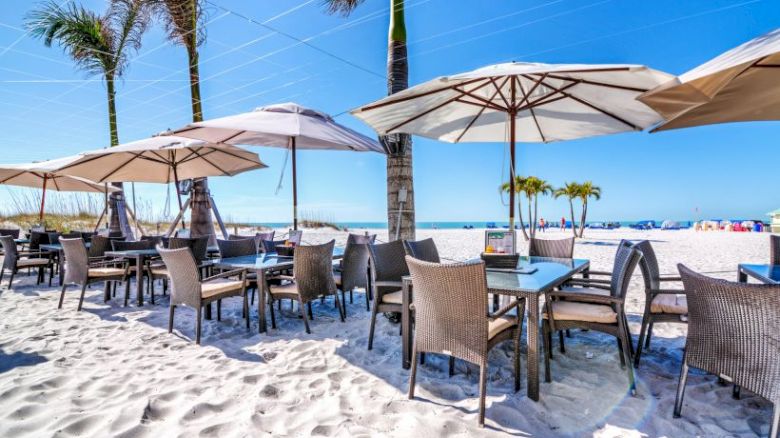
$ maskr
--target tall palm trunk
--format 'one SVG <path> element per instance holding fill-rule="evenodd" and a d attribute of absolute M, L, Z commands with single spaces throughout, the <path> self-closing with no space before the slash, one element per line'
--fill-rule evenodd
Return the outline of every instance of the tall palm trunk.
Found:
<path fill-rule="evenodd" d="M 194 181 L 191 199 L 190 235 L 194 237 L 209 236 L 214 236 L 214 229 L 211 211 L 210 196 L 207 178 Z M 203 121 L 199 74 L 199 60 L 197 48 L 193 37 L 191 47 L 187 47 L 193 123 Z M 197 29 L 197 8 L 192 8 L 193 12 L 192 19 L 192 29 Z"/>
<path fill-rule="evenodd" d="M 575 219 L 573 203 L 573 198 L 569 197 L 570 210 L 571 222 L 571 227 L 573 234 L 576 239 L 577 236 L 577 231 L 575 227 Z"/>
<path fill-rule="evenodd" d="M 583 202 L 581 218 L 581 220 L 579 228 L 579 237 L 581 238 L 583 237 L 586 219 L 587 211 L 587 201 L 586 198 Z"/>
<path fill-rule="evenodd" d="M 534 218 L 532 212 L 532 197 L 529 193 L 527 196 L 528 203 L 528 207 L 529 225 L 530 237 L 533 238 L 535 237 L 535 227 Z"/>
<path fill-rule="evenodd" d="M 105 77 L 107 94 L 110 137 L 111 147 L 119 145 L 117 121 L 117 115 L 115 101 L 115 77 L 111 74 L 106 74 Z M 123 199 L 123 192 L 112 192 L 109 196 L 109 231 L 113 233 L 119 232 L 123 232 L 119 216 L 120 212 L 118 208 L 118 202 Z M 120 189 L 124 188 L 121 182 L 119 183 L 113 183 L 112 185 Z M 121 213 L 126 215 L 124 209 Z M 125 221 L 127 224 L 127 219 L 125 216 Z"/>
<path fill-rule="evenodd" d="M 388 234 L 391 240 L 395 238 L 397 230 L 399 239 L 415 239 L 415 217 L 412 163 L 412 141 L 411 136 L 403 134 L 394 134 L 386 136 L 381 139 L 388 153 L 387 158 L 387 204 Z M 404 0 L 390 0 L 390 18 L 388 42 L 387 67 L 387 78 L 388 94 L 393 94 L 408 88 L 408 67 L 405 23 L 404 18 Z M 399 195 L 403 189 L 407 192 L 405 202 Z"/>
<path fill-rule="evenodd" d="M 527 231 L 526 231 L 524 222 L 523 218 L 521 202 L 520 203 L 521 198 L 519 195 L 517 200 L 518 208 L 518 219 L 519 223 L 524 239 L 528 242 L 529 238 Z"/>
<path fill-rule="evenodd" d="M 535 237 L 538 221 L 538 195 L 534 195 L 534 235 Z"/>

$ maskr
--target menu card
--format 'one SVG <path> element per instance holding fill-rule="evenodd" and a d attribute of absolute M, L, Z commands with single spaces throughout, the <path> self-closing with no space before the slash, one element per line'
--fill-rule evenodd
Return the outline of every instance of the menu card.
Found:
<path fill-rule="evenodd" d="M 503 231 L 487 230 L 485 236 L 485 248 L 484 252 L 488 254 L 516 254 L 516 245 L 515 232 L 512 230 Z"/>

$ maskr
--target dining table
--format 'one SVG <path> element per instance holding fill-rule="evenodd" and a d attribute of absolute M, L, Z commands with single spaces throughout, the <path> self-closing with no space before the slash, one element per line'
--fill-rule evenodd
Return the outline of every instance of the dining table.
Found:
<path fill-rule="evenodd" d="M 568 259 L 520 256 L 515 268 L 486 268 L 486 276 L 488 293 L 525 300 L 527 323 L 526 337 L 527 349 L 527 396 L 534 401 L 539 401 L 540 319 L 540 297 L 571 279 L 576 275 L 581 274 L 587 275 L 590 265 L 589 259 Z M 406 370 L 411 366 L 413 338 L 413 311 L 410 306 L 413 302 L 413 280 L 410 275 L 402 278 L 402 305 L 401 322 L 402 344 L 402 365 Z"/>
<path fill-rule="evenodd" d="M 780 284 L 780 265 L 760 264 L 738 264 L 738 281 L 742 283 L 746 283 L 749 277 L 759 281 L 760 282 L 766 284 Z"/>
<path fill-rule="evenodd" d="M 265 313 L 266 301 L 266 292 L 268 292 L 267 276 L 272 273 L 293 269 L 294 265 L 294 256 L 283 256 L 276 253 L 260 253 L 262 254 L 227 258 L 223 258 L 213 259 L 206 262 L 212 267 L 219 270 L 224 270 L 245 269 L 248 271 L 256 272 L 258 288 L 262 288 L 258 292 L 259 333 L 267 332 L 267 321 Z M 333 254 L 333 259 L 335 260 L 343 258 L 344 251 L 344 247 L 334 247 Z"/>

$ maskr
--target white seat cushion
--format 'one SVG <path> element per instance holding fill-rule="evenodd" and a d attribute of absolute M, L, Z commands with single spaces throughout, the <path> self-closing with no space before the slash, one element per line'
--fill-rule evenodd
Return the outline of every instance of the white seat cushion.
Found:
<path fill-rule="evenodd" d="M 666 294 L 659 294 L 651 301 L 651 313 L 660 314 L 673 314 L 684 315 L 688 314 L 687 299 L 686 295 Z"/>
<path fill-rule="evenodd" d="M 160 277 L 168 276 L 168 272 L 167 268 L 163 267 L 153 267 L 152 270 L 152 274 L 155 276 L 162 276 Z"/>
<path fill-rule="evenodd" d="M 48 258 L 33 258 L 31 259 L 20 259 L 16 262 L 17 267 L 22 267 L 41 266 L 48 265 L 50 261 Z"/>
<path fill-rule="evenodd" d="M 102 277 L 117 276 L 121 276 L 125 274 L 125 270 L 120 268 L 105 267 L 103 268 L 90 268 L 88 272 L 88 277 Z"/>
<path fill-rule="evenodd" d="M 242 288 L 243 282 L 239 280 L 233 280 L 215 279 L 217 280 L 202 283 L 201 288 L 203 298 L 207 298 L 224 293 L 239 290 Z"/>
<path fill-rule="evenodd" d="M 387 304 L 395 304 L 402 305 L 402 292 L 403 291 L 400 290 L 382 295 L 382 303 Z"/>
<path fill-rule="evenodd" d="M 496 335 L 509 328 L 516 326 L 516 317 L 510 317 L 502 316 L 502 317 L 489 321 L 488 330 L 488 339 L 493 339 Z"/>
<path fill-rule="evenodd" d="M 333 274 L 335 282 L 337 286 L 341 286 L 342 284 L 342 277 L 340 272 L 334 272 Z"/>
<path fill-rule="evenodd" d="M 281 285 L 271 285 L 269 289 L 270 289 L 271 294 L 293 294 L 298 295 L 297 284 L 293 282 L 289 282 Z"/>
<path fill-rule="evenodd" d="M 608 290 L 598 288 L 578 287 L 574 287 L 571 286 L 567 287 L 562 287 L 561 290 L 565 292 L 588 294 L 606 296 L 610 295 L 610 291 Z"/>
<path fill-rule="evenodd" d="M 584 303 L 569 301 L 554 301 L 552 304 L 553 315 L 555 320 L 565 321 L 567 320 L 609 324 L 617 322 L 617 314 L 610 306 L 601 304 Z M 542 317 L 547 319 L 546 312 Z"/>

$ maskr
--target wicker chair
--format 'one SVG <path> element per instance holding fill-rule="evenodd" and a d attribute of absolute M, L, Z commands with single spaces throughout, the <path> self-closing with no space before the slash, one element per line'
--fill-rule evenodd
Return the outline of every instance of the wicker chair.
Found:
<path fill-rule="evenodd" d="M 775 265 L 780 265 L 780 235 L 770 235 L 770 264 Z"/>
<path fill-rule="evenodd" d="M 728 378 L 735 384 L 769 400 L 774 406 L 769 434 L 770 438 L 776 438 L 780 432 L 780 286 L 737 283 L 707 277 L 694 272 L 683 265 L 677 265 L 687 294 L 689 309 L 688 331 L 673 416 L 680 417 L 689 367 L 697 368 L 716 375 Z"/>
<path fill-rule="evenodd" d="M 404 247 L 406 254 L 411 256 L 416 259 L 433 263 L 440 263 L 440 259 L 436 245 L 432 238 L 428 238 L 420 241 L 414 241 L 404 240 Z"/>
<path fill-rule="evenodd" d="M 125 296 L 129 297 L 129 281 L 127 281 L 127 266 L 117 267 L 117 261 L 90 261 L 83 239 L 79 237 L 70 239 L 66 238 L 60 239 L 64 254 L 64 276 L 58 308 L 62 308 L 66 290 L 69 285 L 78 285 L 82 287 L 79 301 L 78 310 L 82 309 L 85 291 L 88 285 L 99 282 L 125 282 Z"/>
<path fill-rule="evenodd" d="M 288 234 L 287 241 L 296 245 L 300 245 L 301 244 L 303 231 L 301 230 L 297 230 L 289 229 Z"/>
<path fill-rule="evenodd" d="M 221 273 L 201 280 L 199 276 L 197 263 L 189 248 L 169 249 L 157 248 L 169 272 L 169 276 L 171 283 L 171 294 L 169 312 L 169 333 L 172 333 L 175 310 L 178 305 L 185 305 L 196 309 L 196 343 L 200 345 L 203 307 L 217 301 L 217 321 L 221 320 L 221 300 L 229 297 L 238 296 L 243 298 L 242 313 L 246 320 L 246 327 L 249 328 L 249 307 L 246 291 L 246 270 L 240 269 Z M 229 277 L 239 277 L 239 280 L 230 280 Z"/>
<path fill-rule="evenodd" d="M 368 288 L 368 274 L 369 254 L 368 245 L 374 243 L 376 235 L 371 235 L 349 234 L 347 240 L 343 257 L 338 266 L 334 268 L 334 276 L 337 287 L 341 290 L 342 298 L 342 302 L 346 304 L 346 299 L 345 295 L 348 290 L 351 304 L 353 302 L 353 290 L 356 288 L 363 288 L 367 291 L 365 295 L 366 301 L 366 309 L 370 311 L 370 294 Z M 346 306 L 345 307 L 345 317 L 346 315 Z"/>
<path fill-rule="evenodd" d="M 20 229 L 0 229 L 0 236 L 10 236 L 14 239 L 18 239 L 20 235 Z"/>
<path fill-rule="evenodd" d="M 569 238 L 555 240 L 531 238 L 529 244 L 529 256 L 557 258 L 565 258 L 569 259 L 573 258 L 575 239 L 573 237 Z"/>
<path fill-rule="evenodd" d="M 545 353 L 545 377 L 547 382 L 551 381 L 550 359 L 552 358 L 552 332 L 573 328 L 588 329 L 608 334 L 617 337 L 621 363 L 627 370 L 632 394 L 636 393 L 631 356 L 631 344 L 625 313 L 625 300 L 631 276 L 642 254 L 626 241 L 622 241 L 619 246 L 614 263 L 614 272 L 608 290 L 596 288 L 578 288 L 566 287 L 561 290 L 547 292 L 543 317 L 543 337 Z"/>
<path fill-rule="evenodd" d="M 334 241 L 332 240 L 326 244 L 311 246 L 307 245 L 297 246 L 294 255 L 294 261 L 293 276 L 280 276 L 279 279 L 288 281 L 279 285 L 269 284 L 269 299 L 272 327 L 276 329 L 275 316 L 273 305 L 276 300 L 289 299 L 297 301 L 303 318 L 306 333 L 310 335 L 309 319 L 312 319 L 311 301 L 330 295 L 334 296 L 335 304 L 339 311 L 340 319 L 344 322 L 344 310 L 340 302 L 337 289 L 332 270 Z M 304 304 L 308 307 L 308 311 L 304 311 Z"/>
<path fill-rule="evenodd" d="M 285 241 L 283 240 L 274 241 L 272 240 L 262 240 L 260 247 L 264 253 L 276 253 L 276 247 L 279 246 L 284 245 Z"/>
<path fill-rule="evenodd" d="M 40 251 L 40 244 L 49 244 L 49 234 L 44 231 L 31 231 L 30 236 L 28 248 L 31 251 Z"/>
<path fill-rule="evenodd" d="M 371 283 L 373 300 L 370 328 L 368 342 L 368 349 L 371 350 L 373 346 L 373 340 L 377 315 L 383 312 L 402 312 L 402 278 L 410 274 L 406 263 L 404 243 L 400 240 L 387 243 L 369 245 Z"/>
<path fill-rule="evenodd" d="M 91 258 L 105 257 L 105 252 L 113 249 L 112 241 L 117 240 L 122 240 L 121 237 L 112 238 L 99 235 L 93 235 L 91 238 L 91 244 L 88 253 L 89 257 Z"/>
<path fill-rule="evenodd" d="M 209 236 L 204 236 L 196 238 L 181 238 L 175 237 L 168 240 L 167 248 L 172 249 L 189 248 L 198 265 L 200 271 L 203 268 L 202 263 L 207 257 Z M 164 263 L 159 262 L 158 264 L 151 264 L 149 267 L 153 281 L 158 280 L 163 280 L 163 295 L 167 292 L 169 274 L 167 268 Z"/>
<path fill-rule="evenodd" d="M 0 237 L 0 243 L 3 247 L 4 257 L 2 267 L 0 270 L 0 283 L 6 270 L 10 271 L 10 277 L 8 285 L 8 289 L 12 288 L 13 279 L 20 268 L 38 268 L 38 274 L 36 284 L 40 284 L 43 281 L 45 269 L 49 269 L 49 286 L 51 286 L 53 275 L 53 261 L 50 253 L 42 253 L 38 251 L 19 251 L 13 237 L 5 235 Z"/>
<path fill-rule="evenodd" d="M 634 359 L 634 366 L 638 368 L 643 348 L 649 348 L 654 323 L 680 323 L 687 324 L 688 307 L 684 290 L 662 287 L 662 283 L 675 282 L 680 282 L 681 278 L 677 276 L 671 277 L 661 277 L 660 271 L 655 253 L 650 242 L 646 240 L 637 243 L 633 246 L 643 255 L 639 266 L 643 276 L 645 287 L 645 307 L 641 329 Z"/>
<path fill-rule="evenodd" d="M 111 240 L 112 249 L 115 251 L 123 251 L 148 250 L 155 249 L 156 243 L 154 240 L 127 241 L 123 240 Z M 147 288 L 150 294 L 151 304 L 155 304 L 155 298 L 150 265 L 151 260 L 148 260 L 146 266 L 139 267 L 135 266 L 135 260 L 128 260 L 127 268 L 128 274 L 128 281 L 135 276 L 136 269 L 142 269 L 142 278 L 145 277 L 147 282 Z M 125 306 L 128 306 L 129 294 L 125 294 Z"/>
<path fill-rule="evenodd" d="M 235 240 L 222 240 L 218 239 L 217 242 L 219 249 L 221 258 L 229 258 L 253 255 L 257 255 L 258 251 L 257 245 L 254 238 L 250 238 Z"/>
<path fill-rule="evenodd" d="M 505 307 L 494 315 L 487 315 L 488 293 L 484 262 L 447 264 L 430 263 L 407 256 L 406 261 L 414 283 L 415 326 L 409 390 L 409 400 L 414 398 L 418 354 L 425 353 L 444 354 L 480 365 L 479 393 L 479 425 L 484 427 L 486 385 L 488 365 L 488 351 L 503 341 L 512 340 L 514 344 L 514 367 L 515 391 L 519 390 L 520 316 L 523 310 L 519 300 Z M 506 314 L 513 309 L 518 310 L 514 316 Z"/>

